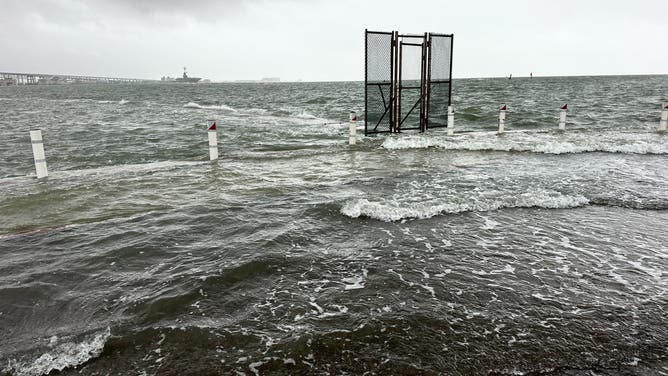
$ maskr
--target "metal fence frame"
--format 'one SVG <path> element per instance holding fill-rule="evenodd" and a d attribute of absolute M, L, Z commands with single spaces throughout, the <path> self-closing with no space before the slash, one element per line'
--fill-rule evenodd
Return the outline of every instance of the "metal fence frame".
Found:
<path fill-rule="evenodd" d="M 427 121 L 426 128 L 437 128 L 448 127 L 447 118 L 447 109 L 452 103 L 452 71 L 453 53 L 454 39 L 452 34 L 444 34 L 430 33 L 428 36 L 429 55 L 428 59 L 427 86 L 428 93 L 427 98 Z M 432 76 L 434 64 L 434 39 L 437 38 L 449 38 L 449 59 L 448 63 L 449 67 L 448 72 L 447 79 L 440 77 L 435 78 Z M 437 92 L 434 88 L 447 85 L 447 103 L 432 103 L 432 91 Z M 434 117 L 430 116 L 435 108 L 435 106 L 441 105 L 445 108 L 440 108 L 441 113 L 445 114 L 442 122 L 435 121 Z"/>
<path fill-rule="evenodd" d="M 431 128 L 447 127 L 447 116 L 444 122 L 435 121 L 430 124 L 430 115 L 432 108 L 431 94 L 432 90 L 447 85 L 447 104 L 442 101 L 436 105 L 447 112 L 447 107 L 451 105 L 452 95 L 452 78 L 453 34 L 423 33 L 425 34 L 400 34 L 396 31 L 384 32 L 365 30 L 365 135 L 383 133 L 398 133 L 404 130 L 417 130 L 424 132 Z M 370 37 L 380 36 L 389 36 L 387 56 L 389 63 L 389 71 L 387 75 L 387 80 L 370 80 L 370 53 L 369 49 Z M 414 47 L 421 47 L 421 54 L 419 87 L 409 87 L 403 86 L 402 74 L 403 70 L 403 46 Z M 433 65 L 438 62 L 433 61 L 433 38 L 450 38 L 448 69 L 447 78 L 439 77 L 432 79 Z M 417 100 L 405 115 L 402 106 L 402 94 L 404 90 L 420 90 Z M 417 108 L 419 103 L 419 121 L 417 125 L 403 124 Z M 382 113 L 380 113 L 380 103 L 376 103 L 375 110 L 369 108 L 369 101 L 377 89 L 381 96 L 372 97 L 372 102 L 378 102 L 378 98 L 382 100 Z M 373 57 L 381 56 L 377 51 L 373 51 Z M 436 51 L 442 55 L 444 51 Z M 421 43 L 414 43 L 417 39 Z M 388 95 L 386 99 L 385 89 Z M 380 129 L 380 125 L 386 125 Z"/>
<path fill-rule="evenodd" d="M 395 89 L 396 79 L 395 71 L 396 55 L 396 32 L 382 32 L 365 30 L 365 135 L 369 134 L 384 133 L 392 133 L 394 130 L 395 119 L 396 113 L 395 109 L 396 95 Z M 369 62 L 370 58 L 369 49 L 369 35 L 391 36 L 388 51 L 389 69 L 387 81 L 379 80 L 370 80 L 369 74 L 370 70 Z M 371 115 L 379 115 L 369 110 L 369 101 L 370 93 L 375 92 L 376 88 L 380 92 L 380 96 L 383 102 L 384 111 L 376 122 L 374 117 L 372 122 L 370 122 Z M 387 117 L 387 126 L 379 130 L 379 126 L 384 122 L 385 117 Z M 384 87 L 389 87 L 387 99 L 385 96 Z"/>

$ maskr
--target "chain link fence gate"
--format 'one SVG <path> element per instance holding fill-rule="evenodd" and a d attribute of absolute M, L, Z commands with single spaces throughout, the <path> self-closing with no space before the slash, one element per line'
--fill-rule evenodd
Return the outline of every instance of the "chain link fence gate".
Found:
<path fill-rule="evenodd" d="M 427 33 L 419 35 L 400 34 L 396 31 L 389 32 L 365 31 L 365 135 L 383 133 L 397 133 L 403 130 L 417 130 L 423 132 L 430 128 L 447 127 L 447 110 L 451 102 L 452 84 L 451 80 L 453 35 Z"/>
<path fill-rule="evenodd" d="M 452 90 L 452 61 L 453 39 L 453 35 L 437 34 L 429 34 L 429 42 L 430 50 L 429 59 L 428 79 L 427 128 L 447 127 L 448 112 L 448 108 L 451 104 Z"/>
<path fill-rule="evenodd" d="M 391 133 L 393 129 L 395 111 L 393 111 L 396 96 L 394 92 L 395 79 L 394 74 L 395 54 L 395 32 L 375 32 L 366 30 L 365 35 L 365 134 L 386 133 Z"/>

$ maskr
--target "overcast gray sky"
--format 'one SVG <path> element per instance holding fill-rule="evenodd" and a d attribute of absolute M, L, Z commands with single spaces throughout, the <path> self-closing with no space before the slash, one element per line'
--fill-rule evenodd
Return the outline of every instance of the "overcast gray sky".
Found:
<path fill-rule="evenodd" d="M 0 71 L 34 72 L 148 78 L 180 75 L 184 65 L 192 75 L 217 80 L 256 79 L 273 76 L 286 80 L 324 81 L 363 80 L 364 58 L 364 29 L 409 33 L 438 32 L 455 34 L 453 73 L 455 77 L 523 76 L 532 72 L 536 75 L 668 74 L 668 0 L 567 0 L 546 2 L 533 0 L 486 1 L 478 0 L 369 0 L 154 0 L 0 0 Z"/>

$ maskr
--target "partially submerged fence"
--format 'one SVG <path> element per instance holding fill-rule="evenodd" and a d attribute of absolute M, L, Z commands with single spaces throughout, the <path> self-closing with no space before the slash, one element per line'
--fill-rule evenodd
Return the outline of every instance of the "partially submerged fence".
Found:
<path fill-rule="evenodd" d="M 448 127 L 448 108 L 451 104 L 452 90 L 452 71 L 453 35 L 447 34 L 426 33 L 422 35 L 400 34 L 396 31 L 388 32 L 366 31 L 365 30 L 365 135 L 380 133 L 395 133 L 411 129 L 423 132 L 431 128 Z"/>

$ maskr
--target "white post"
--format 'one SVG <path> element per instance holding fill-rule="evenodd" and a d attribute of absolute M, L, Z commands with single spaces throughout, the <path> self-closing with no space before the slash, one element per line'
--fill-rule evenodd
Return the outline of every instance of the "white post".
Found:
<path fill-rule="evenodd" d="M 664 103 L 663 108 L 661 114 L 659 126 L 658 131 L 663 132 L 667 131 L 668 121 L 668 103 Z"/>
<path fill-rule="evenodd" d="M 42 135 L 40 129 L 33 129 L 29 131 L 31 140 L 35 166 L 37 178 L 42 178 L 48 176 L 48 174 L 43 143 Z"/>
<path fill-rule="evenodd" d="M 508 106 L 504 105 L 500 108 L 498 124 L 498 134 L 504 133 L 505 123 L 506 113 L 507 107 Z"/>
<path fill-rule="evenodd" d="M 356 136 L 357 120 L 357 116 L 355 111 L 351 111 L 349 115 L 349 133 L 350 131 L 349 140 L 349 145 L 355 145 L 356 143 Z"/>
<path fill-rule="evenodd" d="M 449 135 L 453 135 L 454 131 L 454 124 L 455 126 L 454 119 L 454 113 L 453 106 L 449 104 L 448 109 L 447 128 L 447 134 Z"/>
<path fill-rule="evenodd" d="M 208 138 L 209 148 L 210 160 L 214 160 L 218 159 L 217 133 L 216 123 L 215 120 L 208 120 Z"/>
<path fill-rule="evenodd" d="M 566 103 L 560 108 L 559 126 L 559 130 L 565 130 L 566 122 L 566 117 L 568 108 Z"/>

